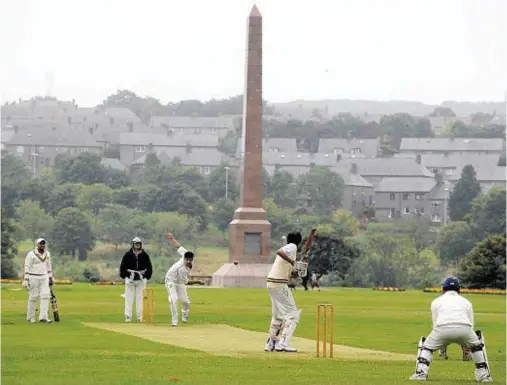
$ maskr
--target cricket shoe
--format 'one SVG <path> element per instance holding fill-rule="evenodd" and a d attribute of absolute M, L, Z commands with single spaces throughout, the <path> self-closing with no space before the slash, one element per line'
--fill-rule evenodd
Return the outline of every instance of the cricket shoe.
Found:
<path fill-rule="evenodd" d="M 132 318 L 127 316 L 125 319 L 126 324 L 127 323 L 131 323 L 132 320 L 130 319 Z"/>
<path fill-rule="evenodd" d="M 36 321 L 33 317 L 32 319 L 27 320 L 28 322 L 33 324 L 37 322 Z"/>
<path fill-rule="evenodd" d="M 439 350 L 439 356 L 446 360 L 448 360 L 447 349 L 443 349 Z"/>
<path fill-rule="evenodd" d="M 427 374 L 423 373 L 414 373 L 409 379 L 409 380 L 426 381 L 428 376 Z"/>
<path fill-rule="evenodd" d="M 493 381 L 487 370 L 483 369 L 478 369 L 480 370 L 476 370 L 475 377 L 477 382 L 493 382 Z"/>
<path fill-rule="evenodd" d="M 297 349 L 284 344 L 278 343 L 276 344 L 275 345 L 275 350 L 278 352 L 297 352 Z"/>
<path fill-rule="evenodd" d="M 178 324 L 175 322 L 173 322 L 172 325 L 172 327 L 176 327 Z"/>
<path fill-rule="evenodd" d="M 40 319 L 39 322 L 42 323 L 52 323 L 53 321 L 49 319 Z"/>
<path fill-rule="evenodd" d="M 274 341 L 270 338 L 268 338 L 268 339 L 265 346 L 264 351 L 269 352 L 273 351 L 275 348 L 275 341 Z"/>
<path fill-rule="evenodd" d="M 183 323 L 187 323 L 188 321 L 188 317 L 186 316 L 182 316 L 182 321 Z"/>

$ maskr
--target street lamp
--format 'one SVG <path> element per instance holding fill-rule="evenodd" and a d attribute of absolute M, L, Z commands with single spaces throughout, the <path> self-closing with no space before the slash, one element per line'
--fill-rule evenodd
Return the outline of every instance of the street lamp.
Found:
<path fill-rule="evenodd" d="M 34 149 L 31 154 L 33 161 L 33 172 L 34 178 L 36 174 L 37 158 L 38 154 L 35 149 Z"/>
<path fill-rule="evenodd" d="M 448 181 L 445 181 L 444 184 L 444 225 L 448 224 L 447 223 L 447 214 L 448 208 L 447 210 L 448 203 L 447 205 L 448 198 L 448 194 L 449 190 L 448 185 Z"/>
<path fill-rule="evenodd" d="M 227 201 L 228 197 L 228 172 L 230 168 L 230 167 L 225 166 L 227 167 L 223 167 L 225 168 L 226 177 L 225 184 L 225 197 Z"/>

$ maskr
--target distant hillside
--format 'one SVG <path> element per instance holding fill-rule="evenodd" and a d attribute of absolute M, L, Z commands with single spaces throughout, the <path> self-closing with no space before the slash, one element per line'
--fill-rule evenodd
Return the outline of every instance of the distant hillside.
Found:
<path fill-rule="evenodd" d="M 323 110 L 327 108 L 328 114 L 333 115 L 343 112 L 349 112 L 353 114 L 363 114 L 366 112 L 371 115 L 380 114 L 391 114 L 403 112 L 416 116 L 425 116 L 431 113 L 439 105 L 431 105 L 420 102 L 395 100 L 386 102 L 365 100 L 350 100 L 344 99 L 342 100 L 298 100 L 285 103 L 269 103 L 275 107 L 278 112 L 285 113 L 296 110 L 311 110 L 316 109 Z M 458 117 L 465 117 L 478 112 L 493 113 L 496 109 L 497 115 L 506 116 L 506 107 L 504 102 L 468 102 L 446 101 L 439 106 L 449 107 L 455 112 Z"/>

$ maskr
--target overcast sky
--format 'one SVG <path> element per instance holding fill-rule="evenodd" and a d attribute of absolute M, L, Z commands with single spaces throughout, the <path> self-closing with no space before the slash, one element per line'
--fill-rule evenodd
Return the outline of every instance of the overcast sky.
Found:
<path fill-rule="evenodd" d="M 444 100 L 503 100 L 506 87 L 507 8 L 505 0 L 257 0 L 257 4 L 264 18 L 264 97 L 273 102 L 307 99 L 341 98 L 385 100 L 399 99 L 438 103 Z M 203 100 L 226 97 L 243 93 L 246 19 L 254 0 L 0 0 L 0 41 L 2 46 L 0 62 L 1 97 L 4 101 L 46 94 L 49 74 L 53 73 L 52 95 L 65 100 L 75 99 L 82 106 L 96 105 L 118 89 L 130 89 L 143 96 L 154 96 L 164 102 L 195 98 Z"/>

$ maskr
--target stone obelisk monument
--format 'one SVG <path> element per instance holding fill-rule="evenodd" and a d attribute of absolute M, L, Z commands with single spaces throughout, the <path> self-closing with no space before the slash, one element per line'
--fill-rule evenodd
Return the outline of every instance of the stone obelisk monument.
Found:
<path fill-rule="evenodd" d="M 271 225 L 267 219 L 266 211 L 262 208 L 263 188 L 262 138 L 262 114 L 263 110 L 262 95 L 262 15 L 254 4 L 248 19 L 246 58 L 246 66 L 243 117 L 243 143 L 241 169 L 241 183 L 240 206 L 234 213 L 234 217 L 229 226 L 229 262 L 213 275 L 213 286 L 232 286 L 265 287 L 265 278 L 269 267 L 268 262 L 271 252 Z"/>

